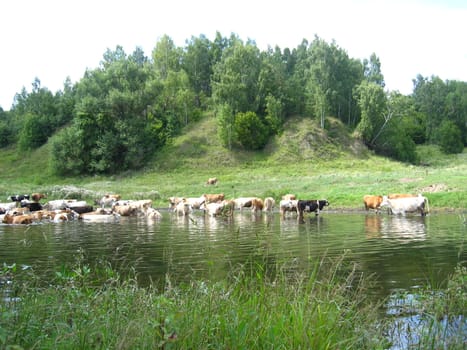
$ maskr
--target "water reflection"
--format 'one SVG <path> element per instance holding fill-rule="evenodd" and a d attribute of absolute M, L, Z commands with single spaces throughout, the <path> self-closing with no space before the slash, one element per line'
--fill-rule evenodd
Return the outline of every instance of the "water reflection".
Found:
<path fill-rule="evenodd" d="M 418 295 L 410 293 L 401 294 L 395 293 L 389 299 L 386 309 L 386 313 L 392 321 L 388 327 L 388 339 L 391 344 L 390 350 L 398 350 L 424 347 L 429 340 L 430 348 L 440 348 L 448 349 L 452 346 L 457 349 L 456 345 L 467 344 L 467 318 L 461 314 L 463 310 L 459 310 L 459 315 L 451 318 L 444 317 L 438 318 L 425 317 L 423 311 L 423 302 L 420 301 Z M 435 337 L 428 339 L 423 338 L 423 334 L 436 334 Z"/>
<path fill-rule="evenodd" d="M 368 238 L 380 238 L 382 235 L 381 231 L 382 227 L 382 219 L 381 215 L 375 215 L 367 214 L 365 217 L 365 221 L 364 226 L 367 239 Z"/>
<path fill-rule="evenodd" d="M 405 217 L 397 216 L 387 216 L 382 223 L 381 228 L 381 232 L 382 238 L 394 239 L 402 243 L 408 243 L 414 241 L 421 241 L 426 239 L 426 226 L 425 221 L 426 217 L 418 216 Z"/>
<path fill-rule="evenodd" d="M 77 250 L 82 249 L 90 263 L 97 259 L 116 261 L 138 262 L 138 272 L 155 280 L 164 276 L 169 271 L 188 277 L 194 270 L 201 277 L 211 277 L 214 269 L 216 277 L 229 273 L 230 267 L 238 263 L 243 263 L 253 257 L 267 261 L 286 261 L 296 259 L 304 261 L 325 256 L 339 256 L 350 250 L 352 259 L 359 263 L 363 273 L 377 275 L 380 288 L 387 294 L 395 288 L 407 288 L 421 283 L 426 277 L 426 267 L 441 269 L 440 278 L 445 277 L 460 260 L 466 260 L 467 254 L 462 248 L 465 234 L 465 225 L 459 224 L 455 214 L 423 217 L 415 216 L 405 217 L 369 214 L 344 214 L 324 213 L 318 216 L 312 215 L 305 217 L 304 223 L 299 223 L 296 217 L 281 218 L 277 213 L 273 214 L 252 215 L 249 211 L 235 211 L 233 218 L 213 217 L 206 216 L 200 211 L 195 211 L 188 217 L 174 215 L 167 211 L 162 211 L 163 216 L 161 220 L 149 222 L 139 218 L 123 218 L 117 223 L 91 223 L 77 222 L 40 224 L 27 227 L 0 225 L 0 262 L 42 266 L 46 269 L 73 261 Z"/>

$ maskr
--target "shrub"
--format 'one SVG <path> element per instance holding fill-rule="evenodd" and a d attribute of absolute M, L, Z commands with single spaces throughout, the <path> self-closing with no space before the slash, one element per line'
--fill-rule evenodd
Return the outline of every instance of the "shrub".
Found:
<path fill-rule="evenodd" d="M 451 121 L 445 119 L 441 124 L 437 132 L 437 142 L 443 152 L 447 154 L 462 153 L 464 148 L 461 132 L 457 125 Z"/>
<path fill-rule="evenodd" d="M 262 149 L 265 145 L 268 139 L 269 135 L 269 130 L 267 126 L 263 123 L 256 113 L 252 112 L 247 112 L 245 113 L 239 113 L 236 115 L 234 128 L 240 143 L 245 149 L 252 150 L 257 150 Z"/>

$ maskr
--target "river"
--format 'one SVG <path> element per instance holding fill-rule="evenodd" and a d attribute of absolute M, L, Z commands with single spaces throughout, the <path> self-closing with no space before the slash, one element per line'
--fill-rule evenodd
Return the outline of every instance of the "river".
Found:
<path fill-rule="evenodd" d="M 81 254 L 87 263 L 109 262 L 124 273 L 126 269 L 134 268 L 143 282 L 152 281 L 163 281 L 168 273 L 174 281 L 186 281 L 196 278 L 223 279 L 236 265 L 254 261 L 272 265 L 293 263 L 293 267 L 308 266 L 306 262 L 315 258 L 344 256 L 347 260 L 355 262 L 363 274 L 373 276 L 376 283 L 371 292 L 377 298 L 385 298 L 397 291 L 410 291 L 430 281 L 436 285 L 441 284 L 457 265 L 467 261 L 467 253 L 464 247 L 467 229 L 464 215 L 452 213 L 434 214 L 425 217 L 415 216 L 404 217 L 370 213 L 340 213 L 323 211 L 319 216 L 312 215 L 305 217 L 305 223 L 298 223 L 295 218 L 282 218 L 277 214 L 253 216 L 249 211 L 235 213 L 233 219 L 205 217 L 200 211 L 188 217 L 180 217 L 162 209 L 162 218 L 159 222 L 136 218 L 123 218 L 113 223 L 88 223 L 80 221 L 35 224 L 27 226 L 15 225 L 0 225 L 0 263 L 32 266 L 36 272 L 53 272 L 66 263 L 70 266 Z M 392 306 L 388 303 L 388 313 Z"/>

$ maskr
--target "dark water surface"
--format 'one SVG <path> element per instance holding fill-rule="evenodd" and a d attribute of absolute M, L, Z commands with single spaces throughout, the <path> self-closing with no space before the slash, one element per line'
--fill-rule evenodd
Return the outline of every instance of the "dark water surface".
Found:
<path fill-rule="evenodd" d="M 356 213 L 349 214 L 324 212 L 318 217 L 310 216 L 301 224 L 294 218 L 281 219 L 277 213 L 271 215 L 253 216 L 248 212 L 236 212 L 232 220 L 205 217 L 201 212 L 195 212 L 190 218 L 180 217 L 162 210 L 163 218 L 159 223 L 136 218 L 122 218 L 117 223 L 87 223 L 79 221 L 63 223 L 47 223 L 24 226 L 0 225 L 0 263 L 34 266 L 35 271 L 53 271 L 65 263 L 73 264 L 80 249 L 91 266 L 96 261 L 108 261 L 118 268 L 124 269 L 133 265 L 144 280 L 161 280 L 168 273 L 178 280 L 188 280 L 196 277 L 214 280 L 225 277 L 237 263 L 243 263 L 256 259 L 269 264 L 286 263 L 292 261 L 305 262 L 314 257 L 331 256 L 340 256 L 345 252 L 348 259 L 358 262 L 362 272 L 376 276 L 378 294 L 386 295 L 395 290 L 407 290 L 434 279 L 442 281 L 453 271 L 458 262 L 466 261 L 467 253 L 464 247 L 467 229 L 460 214 L 434 214 L 426 217 L 414 216 L 403 217 Z"/>

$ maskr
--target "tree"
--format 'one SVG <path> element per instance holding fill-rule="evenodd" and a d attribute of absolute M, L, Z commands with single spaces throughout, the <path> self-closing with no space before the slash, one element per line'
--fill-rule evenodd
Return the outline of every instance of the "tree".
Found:
<path fill-rule="evenodd" d="M 81 130 L 75 125 L 65 128 L 56 135 L 52 141 L 51 146 L 52 149 L 51 154 L 51 166 L 54 173 L 66 176 L 75 176 L 89 172 L 87 165 L 87 159 L 82 156 L 87 152 L 83 143 L 84 139 L 81 136 Z"/>
<path fill-rule="evenodd" d="M 24 87 L 20 93 L 15 95 L 14 103 L 11 112 L 11 134 L 16 136 L 14 141 L 19 141 L 19 149 L 24 151 L 36 148 L 45 143 L 50 135 L 51 135 L 62 125 L 59 116 L 59 95 L 55 96 L 46 88 L 41 87 L 41 81 L 36 77 L 32 84 L 32 91 L 29 93 Z"/>
<path fill-rule="evenodd" d="M 226 103 L 230 105 L 234 113 L 258 110 L 258 78 L 261 66 L 261 62 L 258 48 L 254 44 L 248 43 L 244 45 L 241 41 L 236 41 L 233 46 L 224 51 L 221 61 L 214 66 L 213 81 L 212 80 L 213 96 L 214 102 L 219 105 Z"/>
<path fill-rule="evenodd" d="M 347 53 L 337 46 L 335 42 L 328 44 L 317 36 L 311 45 L 309 53 L 309 67 L 306 71 L 307 82 L 306 83 L 306 91 L 309 102 L 309 112 L 320 120 L 321 127 L 324 127 L 325 116 L 329 114 L 336 116 L 344 122 L 351 124 L 352 120 L 351 116 L 356 104 L 352 91 L 363 79 L 362 66 L 358 61 L 349 59 Z"/>
<path fill-rule="evenodd" d="M 248 112 L 244 113 L 238 113 L 235 118 L 235 132 L 237 136 L 239 142 L 245 149 L 250 150 L 257 150 L 262 149 L 265 145 L 269 136 L 268 129 L 257 115 L 256 113 L 252 112 Z"/>
<path fill-rule="evenodd" d="M 397 122 L 408 136 L 417 144 L 422 144 L 426 141 L 426 136 L 425 132 L 426 128 L 426 118 L 424 114 L 416 110 L 413 97 L 404 95 L 397 91 L 389 92 L 388 101 L 388 108 L 393 111 L 394 114 L 397 118 Z"/>
<path fill-rule="evenodd" d="M 306 103 L 307 99 L 306 94 L 307 79 L 307 75 L 306 73 L 309 68 L 308 51 L 309 44 L 307 40 L 303 39 L 301 44 L 297 48 L 293 49 L 291 54 L 286 56 L 287 58 L 286 63 L 288 75 L 288 88 L 290 99 L 289 107 L 287 110 L 289 114 L 303 114 L 306 110 Z"/>
<path fill-rule="evenodd" d="M 230 105 L 225 103 L 218 107 L 218 114 L 217 118 L 218 124 L 218 132 L 220 139 L 224 146 L 228 147 L 230 151 L 236 138 L 234 134 L 234 127 L 235 119 L 234 114 Z"/>
<path fill-rule="evenodd" d="M 425 114 L 426 118 L 426 140 L 429 142 L 435 143 L 436 137 L 436 131 L 445 116 L 445 107 L 447 92 L 445 83 L 438 77 L 432 77 L 431 80 L 418 75 L 416 80 L 414 80 L 414 87 L 413 94 L 415 105 L 417 110 Z"/>
<path fill-rule="evenodd" d="M 453 122 L 457 127 L 461 133 L 461 138 L 464 145 L 467 145 L 467 82 L 453 81 L 447 81 L 446 83 L 448 92 L 446 96 L 445 107 L 445 118 Z"/>
<path fill-rule="evenodd" d="M 358 102 L 361 112 L 361 118 L 359 123 L 356 128 L 357 133 L 370 148 L 375 148 L 375 142 L 383 129 L 392 116 L 392 113 L 387 114 L 387 100 L 385 92 L 381 86 L 364 80 L 357 88 Z"/>
<path fill-rule="evenodd" d="M 157 104 L 157 99 L 164 90 L 164 85 L 144 58 L 144 54 L 137 49 L 133 55 L 127 57 L 122 48 L 118 47 L 115 51 L 108 50 L 104 56 L 104 60 L 99 68 L 91 71 L 87 71 L 83 79 L 77 84 L 75 92 L 77 101 L 75 108 L 75 116 L 70 130 L 75 132 L 73 139 L 80 147 L 71 150 L 72 145 L 64 138 L 59 138 L 55 143 L 55 147 L 63 154 L 68 150 L 70 154 L 75 155 L 80 159 L 79 165 L 75 167 L 69 164 L 63 171 L 90 173 L 111 173 L 128 169 L 141 167 L 154 150 L 165 142 L 168 135 L 160 131 L 168 126 L 166 116 L 157 114 L 162 109 Z M 172 85 L 172 79 L 166 79 L 165 84 Z M 175 119 L 181 116 L 173 113 Z"/>
<path fill-rule="evenodd" d="M 458 153 L 462 153 L 464 148 L 464 144 L 462 138 L 461 132 L 455 123 L 447 119 L 444 119 L 436 133 L 437 139 L 437 143 L 440 147 L 443 152 L 449 154 Z"/>
<path fill-rule="evenodd" d="M 11 142 L 12 135 L 12 131 L 9 125 L 9 112 L 5 112 L 1 106 L 0 109 L 0 147 L 4 147 L 10 144 Z"/>
<path fill-rule="evenodd" d="M 152 53 L 153 62 L 154 66 L 159 78 L 163 80 L 167 78 L 169 71 L 179 71 L 180 69 L 182 54 L 181 48 L 177 48 L 174 43 L 172 39 L 168 36 L 164 35 L 157 43 Z"/>
<path fill-rule="evenodd" d="M 365 80 L 357 89 L 359 100 L 359 104 L 361 111 L 361 119 L 355 130 L 369 147 L 379 154 L 397 159 L 402 161 L 416 163 L 417 159 L 415 144 L 403 126 L 402 120 L 404 111 L 403 106 L 406 101 L 402 99 L 398 93 L 391 94 L 388 99 L 385 93 L 382 86 Z"/>
<path fill-rule="evenodd" d="M 283 105 L 280 100 L 269 94 L 266 98 L 266 115 L 265 120 L 268 126 L 272 133 L 278 134 L 281 132 L 283 123 Z"/>
<path fill-rule="evenodd" d="M 213 66 L 213 50 L 211 42 L 203 35 L 198 38 L 192 37 L 190 41 L 188 42 L 183 56 L 182 67 L 187 72 L 191 85 L 196 96 L 197 106 L 200 107 L 204 96 L 211 97 L 211 78 Z"/>
<path fill-rule="evenodd" d="M 376 84 L 384 88 L 385 86 L 384 77 L 381 71 L 381 65 L 380 60 L 376 55 L 375 53 L 372 53 L 369 60 L 365 59 L 363 61 L 364 73 L 365 79 L 369 82 L 375 83 Z"/>
<path fill-rule="evenodd" d="M 29 113 L 24 116 L 25 120 L 22 128 L 19 135 L 18 145 L 20 151 L 26 151 L 34 149 L 44 144 L 47 140 L 49 133 L 49 129 L 47 121 L 42 117 Z"/>
<path fill-rule="evenodd" d="M 288 86 L 287 82 L 288 78 L 286 72 L 286 65 L 279 47 L 276 47 L 274 51 L 270 49 L 261 55 L 261 67 L 258 78 L 258 102 L 259 100 L 258 114 L 264 115 L 266 112 L 269 98 L 272 97 L 282 105 L 283 105 L 289 100 L 288 91 Z"/>

